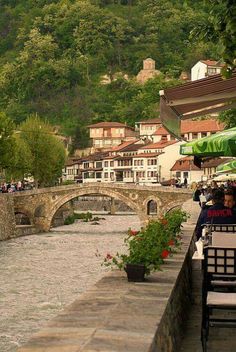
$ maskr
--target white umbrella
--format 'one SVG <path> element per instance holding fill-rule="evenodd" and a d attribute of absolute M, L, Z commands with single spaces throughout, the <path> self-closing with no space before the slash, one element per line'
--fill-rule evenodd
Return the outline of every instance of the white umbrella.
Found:
<path fill-rule="evenodd" d="M 223 182 L 229 180 L 233 181 L 235 180 L 236 182 L 236 173 L 231 173 L 229 174 L 222 174 L 217 176 L 213 178 L 214 181 Z"/>

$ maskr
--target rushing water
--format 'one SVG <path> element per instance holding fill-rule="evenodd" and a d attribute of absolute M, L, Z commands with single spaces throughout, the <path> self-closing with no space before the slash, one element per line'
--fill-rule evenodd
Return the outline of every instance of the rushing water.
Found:
<path fill-rule="evenodd" d="M 0 243 L 0 352 L 13 352 L 35 332 L 41 328 L 54 316 L 67 305 L 73 301 L 89 287 L 102 277 L 108 269 L 100 266 L 102 258 L 94 254 L 98 251 L 103 257 L 107 252 L 114 253 L 122 248 L 124 235 L 129 226 L 137 230 L 140 226 L 137 216 L 130 215 L 126 216 L 107 216 L 96 225 L 79 222 L 75 224 L 54 229 L 48 233 L 18 238 Z"/>

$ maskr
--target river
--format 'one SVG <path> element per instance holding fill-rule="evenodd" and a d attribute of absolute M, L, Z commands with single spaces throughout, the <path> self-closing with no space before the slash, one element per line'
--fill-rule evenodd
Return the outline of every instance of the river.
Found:
<path fill-rule="evenodd" d="M 17 348 L 29 339 L 32 334 L 43 327 L 49 320 L 60 312 L 64 307 L 72 302 L 103 276 L 109 269 L 101 266 L 102 259 L 108 252 L 112 254 L 122 249 L 124 236 L 129 227 L 136 230 L 140 229 L 140 223 L 137 215 L 115 216 L 101 216 L 104 218 L 99 220 L 97 224 L 77 222 L 71 225 L 54 228 L 51 232 L 18 238 L 0 242 L 0 352 L 15 352 Z M 97 251 L 102 257 L 97 256 Z"/>

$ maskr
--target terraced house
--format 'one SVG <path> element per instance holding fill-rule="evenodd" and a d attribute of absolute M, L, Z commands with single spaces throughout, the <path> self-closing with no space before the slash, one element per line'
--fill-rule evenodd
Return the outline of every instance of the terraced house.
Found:
<path fill-rule="evenodd" d="M 103 122 L 88 126 L 90 130 L 90 136 L 92 136 L 93 148 L 95 152 L 85 157 L 79 158 L 75 158 L 68 162 L 63 171 L 63 180 L 73 180 L 76 182 L 110 182 L 133 183 L 147 185 L 154 184 L 158 184 L 163 181 L 169 180 L 174 177 L 180 178 L 182 181 L 186 177 L 189 183 L 192 181 L 201 181 L 204 175 L 204 171 L 197 170 L 193 167 L 191 162 L 182 158 L 179 152 L 182 141 L 179 141 L 170 135 L 168 131 L 162 126 L 159 119 L 151 119 L 146 121 L 142 121 L 136 124 L 135 130 L 126 125 L 115 122 Z M 223 130 L 223 125 L 216 120 L 212 119 L 195 121 L 191 120 L 181 122 L 181 136 L 186 140 L 191 140 L 201 138 L 217 132 Z"/>

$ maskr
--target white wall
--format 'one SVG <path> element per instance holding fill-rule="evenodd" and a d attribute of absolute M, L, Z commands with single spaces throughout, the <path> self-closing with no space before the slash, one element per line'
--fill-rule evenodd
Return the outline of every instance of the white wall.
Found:
<path fill-rule="evenodd" d="M 205 75 L 207 71 L 207 65 L 203 63 L 200 61 L 198 61 L 191 69 L 191 81 L 193 81 L 207 77 Z"/>
<path fill-rule="evenodd" d="M 180 155 L 180 145 L 186 142 L 178 142 L 176 143 L 171 145 L 164 148 L 164 154 L 162 154 L 158 156 L 159 164 L 160 168 L 161 180 L 162 181 L 163 177 L 166 181 L 167 180 L 171 178 L 171 174 L 170 170 L 176 161 L 182 157 L 182 155 Z"/>

